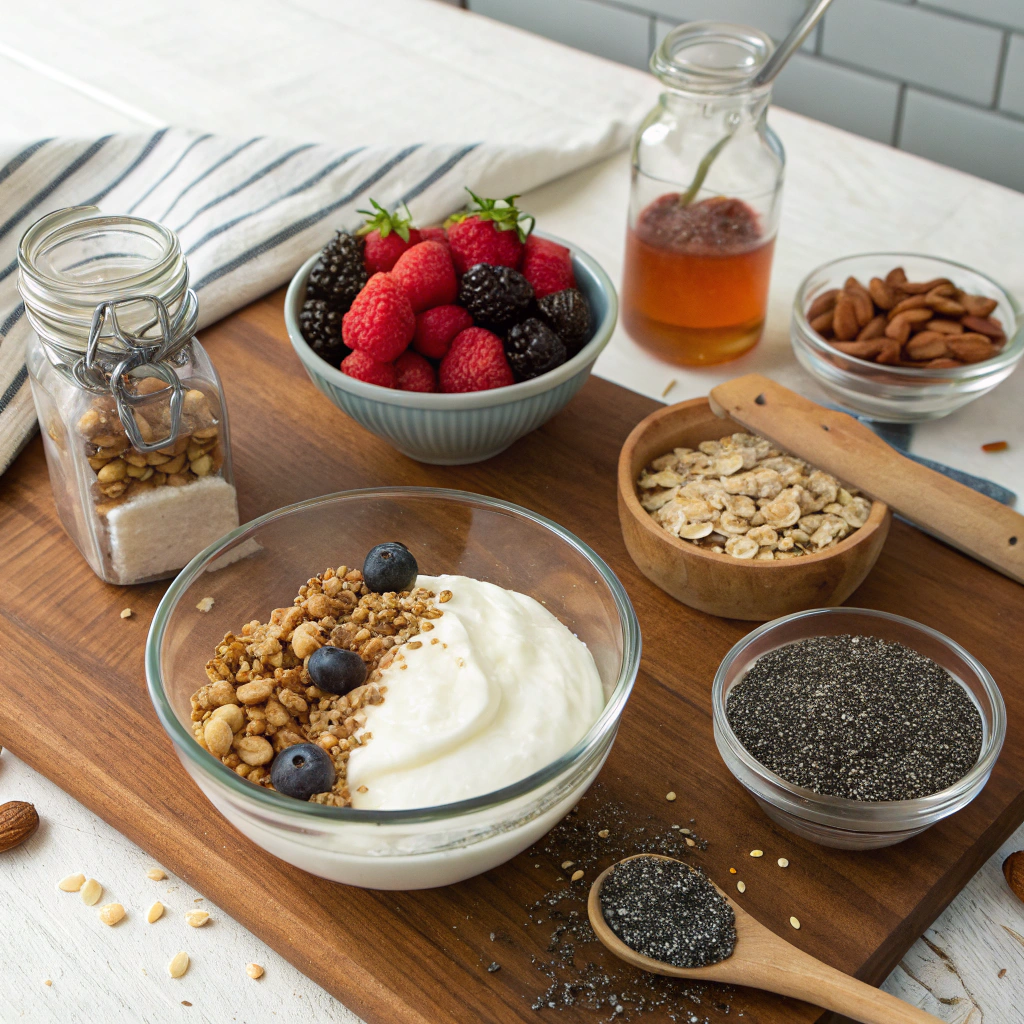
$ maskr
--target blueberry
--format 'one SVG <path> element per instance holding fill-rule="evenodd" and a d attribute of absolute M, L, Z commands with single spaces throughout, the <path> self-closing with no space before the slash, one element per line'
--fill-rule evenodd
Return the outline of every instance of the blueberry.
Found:
<path fill-rule="evenodd" d="M 316 744 L 304 743 L 290 746 L 276 755 L 271 768 L 271 782 L 277 791 L 287 796 L 306 801 L 315 794 L 329 791 L 333 787 L 336 777 L 334 766 L 328 754 Z"/>
<path fill-rule="evenodd" d="M 307 669 L 314 684 L 323 691 L 343 696 L 364 683 L 367 673 L 367 667 L 360 655 L 347 649 L 327 645 L 319 648 L 310 655 L 307 665 Z"/>
<path fill-rule="evenodd" d="M 401 592 L 411 590 L 419 571 L 416 560 L 407 547 L 399 542 L 387 542 L 375 546 L 366 557 L 363 569 L 364 582 L 371 591 L 376 593 Z"/>

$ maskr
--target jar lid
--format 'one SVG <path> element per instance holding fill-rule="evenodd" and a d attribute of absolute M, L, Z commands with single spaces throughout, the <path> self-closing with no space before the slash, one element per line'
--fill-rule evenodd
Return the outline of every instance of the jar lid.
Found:
<path fill-rule="evenodd" d="M 655 75 L 668 86 L 685 91 L 724 95 L 745 92 L 750 86 L 750 82 L 774 50 L 774 44 L 768 36 L 756 28 L 724 22 L 698 21 L 680 25 L 668 33 L 652 56 L 650 66 Z"/>

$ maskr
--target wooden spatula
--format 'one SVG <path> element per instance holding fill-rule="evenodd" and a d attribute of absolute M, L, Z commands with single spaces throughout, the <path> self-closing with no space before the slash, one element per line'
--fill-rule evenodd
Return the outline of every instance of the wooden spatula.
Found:
<path fill-rule="evenodd" d="M 885 504 L 922 529 L 1019 583 L 1024 583 L 1024 517 L 1000 503 L 899 454 L 864 425 L 847 414 L 827 409 L 763 376 L 752 374 L 732 379 L 712 389 L 709 397 L 713 411 L 731 419 Z"/>
<path fill-rule="evenodd" d="M 640 969 L 663 975 L 746 986 L 793 997 L 842 1014 L 863 1024 L 941 1024 L 939 1019 L 884 992 L 832 968 L 789 943 L 761 924 L 719 890 L 735 912 L 736 944 L 732 955 L 718 963 L 698 968 L 680 968 L 639 954 L 624 943 L 607 924 L 601 908 L 599 891 L 614 866 L 599 875 L 591 887 L 588 903 L 588 916 L 598 939 L 615 955 Z M 639 854 L 667 861 L 672 859 L 661 855 Z"/>

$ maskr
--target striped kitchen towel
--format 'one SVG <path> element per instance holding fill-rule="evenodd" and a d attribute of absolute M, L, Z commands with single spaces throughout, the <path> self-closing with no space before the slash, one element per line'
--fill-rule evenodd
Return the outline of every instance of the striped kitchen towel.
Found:
<path fill-rule="evenodd" d="M 24 346 L 30 330 L 17 287 L 17 246 L 25 230 L 43 214 L 74 205 L 96 205 L 105 212 L 132 214 L 161 222 L 178 232 L 199 301 L 201 327 L 207 325 L 286 282 L 305 259 L 324 245 L 338 228 L 353 228 L 363 220 L 356 210 L 372 197 L 389 208 L 407 202 L 419 224 L 433 224 L 464 204 L 466 185 L 479 194 L 502 196 L 530 189 L 615 151 L 627 142 L 628 125 L 615 125 L 599 139 L 554 150 L 503 146 L 498 144 L 375 146 L 346 149 L 265 138 L 237 139 L 166 128 L 149 135 L 113 135 L 94 140 L 41 140 L 25 146 L 0 145 L 0 473 L 6 469 L 35 430 L 36 418 L 24 361 Z"/>

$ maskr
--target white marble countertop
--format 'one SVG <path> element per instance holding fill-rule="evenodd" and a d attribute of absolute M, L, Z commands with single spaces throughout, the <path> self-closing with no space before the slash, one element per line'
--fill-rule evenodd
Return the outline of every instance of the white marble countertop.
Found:
<path fill-rule="evenodd" d="M 423 138 L 464 141 L 484 136 L 557 145 L 565 122 L 581 120 L 579 103 L 621 118 L 655 93 L 653 82 L 633 71 L 426 0 L 378 0 L 372 8 L 358 0 L 157 0 L 141 5 L 124 0 L 99 0 L 86 8 L 67 0 L 8 6 L 0 55 L 9 98 L 0 110 L 0 137 L 26 138 L 57 134 L 95 135 L 171 123 L 234 134 L 276 134 L 332 141 Z M 52 1024 L 69 1021 L 143 1022 L 357 1022 L 357 1018 L 234 921 L 176 878 L 156 884 L 145 877 L 148 855 L 6 751 L 0 757 L 0 801 L 23 798 L 36 804 L 45 823 L 34 837 L 0 861 L 0 1020 Z M 1024 295 L 1024 196 L 782 111 L 771 118 L 788 151 L 787 183 L 765 338 L 753 352 L 728 366 L 687 372 L 650 358 L 620 330 L 596 367 L 601 375 L 656 398 L 674 381 L 668 400 L 694 397 L 726 377 L 757 369 L 813 395 L 813 387 L 795 366 L 788 344 L 789 305 L 799 278 L 826 258 L 858 251 L 897 249 L 944 254 L 987 271 L 1017 295 Z M 1023 827 L 985 867 L 909 952 L 884 987 L 952 1024 L 1022 1020 L 1016 994 L 1024 977 L 1024 906 L 1008 893 L 999 871 L 1003 855 L 1024 845 Z M 984 400 L 915 432 L 913 450 L 1024 491 L 1024 376 L 1018 373 Z M 621 154 L 528 193 L 522 201 L 548 231 L 577 241 L 619 280 L 629 164 Z M 403 47 L 402 71 L 391 71 L 386 102 L 368 105 L 359 83 L 370 37 L 384 35 Z M 55 882 L 76 870 L 95 877 L 129 910 L 129 919 L 112 930 Z M 171 981 L 165 965 L 179 948 L 189 952 L 194 964 L 184 979 Z M 206 906 L 214 918 L 200 931 L 186 927 L 181 915 L 192 906 Z M 158 897 L 169 907 L 165 919 L 146 925 L 145 910 Z M 1000 455 L 983 455 L 980 443 L 1007 439 L 1012 447 Z M 245 977 L 245 964 L 255 960 L 267 969 L 259 982 Z M 524 73 L 510 80 L 505 62 L 512 53 Z M 602 88 L 573 91 L 582 74 Z M 416 89 L 420 103 L 402 103 Z"/>

